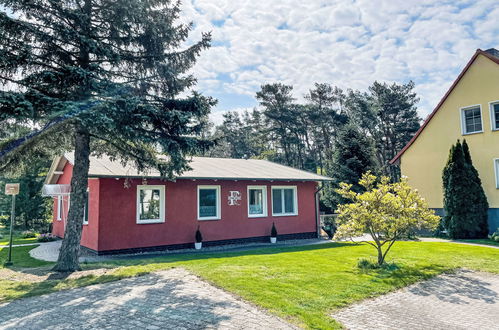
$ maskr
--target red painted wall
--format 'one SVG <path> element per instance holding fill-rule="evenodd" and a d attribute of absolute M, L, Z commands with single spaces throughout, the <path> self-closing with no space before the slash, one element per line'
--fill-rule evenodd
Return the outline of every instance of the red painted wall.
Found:
<path fill-rule="evenodd" d="M 130 188 L 124 188 L 124 179 L 101 179 L 101 206 L 99 240 L 99 250 L 103 251 L 129 248 L 146 247 L 193 242 L 196 229 L 200 225 L 204 240 L 209 241 L 251 237 L 268 236 L 273 222 L 275 222 L 279 234 L 289 234 L 316 231 L 315 222 L 314 194 L 315 188 L 315 182 L 300 182 L 296 183 L 278 182 L 271 183 L 267 182 L 240 181 L 186 180 L 179 179 L 175 182 L 166 182 L 158 180 L 148 180 L 147 184 L 154 185 L 165 185 L 166 205 L 166 218 L 165 223 L 153 224 L 136 224 L 136 186 L 142 184 L 141 180 L 132 180 Z M 298 216 L 251 218 L 247 216 L 247 185 L 267 185 L 268 214 L 271 214 L 271 185 L 297 185 L 298 203 Z M 197 220 L 197 185 L 221 185 L 221 220 Z M 227 198 L 231 190 L 238 190 L 241 194 L 242 199 L 237 206 L 228 206 Z"/>
<path fill-rule="evenodd" d="M 291 182 L 203 180 L 186 180 L 180 179 L 175 182 L 163 181 L 155 179 L 147 180 L 147 185 L 165 185 L 166 218 L 164 223 L 136 224 L 137 186 L 143 184 L 140 179 L 132 179 L 128 188 L 124 186 L 125 179 L 101 178 L 99 179 L 89 179 L 89 225 L 84 226 L 81 241 L 82 245 L 98 251 L 148 247 L 187 243 L 193 243 L 196 230 L 199 224 L 205 241 L 212 241 L 264 236 L 269 236 L 274 221 L 279 235 L 312 232 L 316 232 L 315 205 L 316 182 Z M 221 185 L 221 220 L 197 220 L 197 185 Z M 298 216 L 272 216 L 271 186 L 297 186 Z M 267 185 L 267 217 L 249 218 L 247 207 L 247 185 Z M 53 234 L 63 237 L 63 222 L 55 220 L 57 212 L 55 202 Z M 241 199 L 237 205 L 232 206 L 228 205 L 229 192 L 235 190 L 241 193 Z M 72 166 L 67 164 L 58 183 L 70 183 Z"/>
<path fill-rule="evenodd" d="M 92 178 L 88 180 L 89 204 L 88 209 L 89 213 L 88 218 L 88 225 L 84 224 L 82 230 L 81 245 L 97 251 L 98 245 L 99 215 L 100 179 Z M 52 233 L 60 238 L 64 238 L 64 231 L 70 203 L 68 196 L 63 196 L 63 211 L 61 220 L 57 220 L 57 198 L 54 198 L 53 219 L 53 224 Z M 68 162 L 63 169 L 63 173 L 58 180 L 56 184 L 70 184 L 72 173 L 72 167 Z"/>

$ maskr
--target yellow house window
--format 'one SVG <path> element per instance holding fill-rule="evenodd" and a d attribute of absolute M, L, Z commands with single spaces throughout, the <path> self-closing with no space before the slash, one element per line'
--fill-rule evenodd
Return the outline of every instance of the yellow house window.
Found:
<path fill-rule="evenodd" d="M 482 120 L 481 109 L 480 105 L 476 105 L 468 107 L 461 108 L 461 115 L 462 133 L 463 135 L 468 134 L 479 133 L 483 132 L 483 125 Z"/>
<path fill-rule="evenodd" d="M 499 130 L 499 101 L 495 101 L 490 103 L 491 122 L 492 130 Z"/>

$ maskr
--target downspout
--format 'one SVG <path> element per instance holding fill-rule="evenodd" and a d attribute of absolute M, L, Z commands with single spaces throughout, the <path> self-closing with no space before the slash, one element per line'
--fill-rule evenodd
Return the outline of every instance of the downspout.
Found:
<path fill-rule="evenodd" d="M 319 193 L 324 187 L 324 185 L 322 185 L 314 192 L 315 202 L 315 208 L 316 226 L 316 230 L 317 238 L 320 238 L 320 224 L 319 205 Z"/>

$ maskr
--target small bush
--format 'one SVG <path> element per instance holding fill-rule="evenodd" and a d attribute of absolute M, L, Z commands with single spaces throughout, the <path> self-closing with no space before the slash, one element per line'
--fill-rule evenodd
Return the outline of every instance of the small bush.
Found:
<path fill-rule="evenodd" d="M 40 242 L 49 242 L 54 241 L 58 238 L 56 236 L 49 233 L 45 234 L 41 234 L 37 237 L 37 241 Z"/>
<path fill-rule="evenodd" d="M 379 269 L 388 270 L 390 271 L 395 270 L 399 268 L 394 262 L 386 262 L 381 265 L 379 265 L 377 261 L 363 258 L 358 260 L 357 266 L 360 270 L 365 271 L 375 270 Z"/>
<path fill-rule="evenodd" d="M 22 237 L 20 238 L 33 238 L 37 237 L 37 235 L 34 231 L 28 230 L 27 231 L 23 231 L 20 236 Z"/>
<path fill-rule="evenodd" d="M 0 239 L 3 239 L 3 235 L 1 233 L 0 235 Z"/>
<path fill-rule="evenodd" d="M 493 234 L 489 235 L 489 239 L 496 242 L 499 242 L 499 228 L 497 228 L 495 232 Z"/>
<path fill-rule="evenodd" d="M 277 237 L 277 231 L 275 225 L 275 223 L 273 223 L 271 230 L 271 237 Z"/>

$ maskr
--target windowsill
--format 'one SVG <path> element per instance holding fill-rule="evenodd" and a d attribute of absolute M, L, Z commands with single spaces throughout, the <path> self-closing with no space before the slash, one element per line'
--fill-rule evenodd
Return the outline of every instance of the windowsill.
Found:
<path fill-rule="evenodd" d="M 199 218 L 196 220 L 201 221 L 214 221 L 222 219 L 219 217 L 211 217 L 209 218 Z"/>
<path fill-rule="evenodd" d="M 88 223 L 83 223 L 83 226 L 88 226 Z"/>
<path fill-rule="evenodd" d="M 466 133 L 462 133 L 463 136 L 471 135 L 476 134 L 480 134 L 485 132 L 483 130 L 481 131 Z"/>
<path fill-rule="evenodd" d="M 294 216 L 298 216 L 298 214 L 296 213 L 292 213 L 294 214 L 287 213 L 289 214 L 272 214 L 273 217 L 285 217 Z"/>
<path fill-rule="evenodd" d="M 159 220 L 138 220 L 137 219 L 136 224 L 151 224 L 164 223 L 165 221 L 166 220 L 161 220 L 161 219 Z"/>
<path fill-rule="evenodd" d="M 268 215 L 266 214 L 262 214 L 250 215 L 249 213 L 248 218 L 261 218 L 268 217 Z"/>

